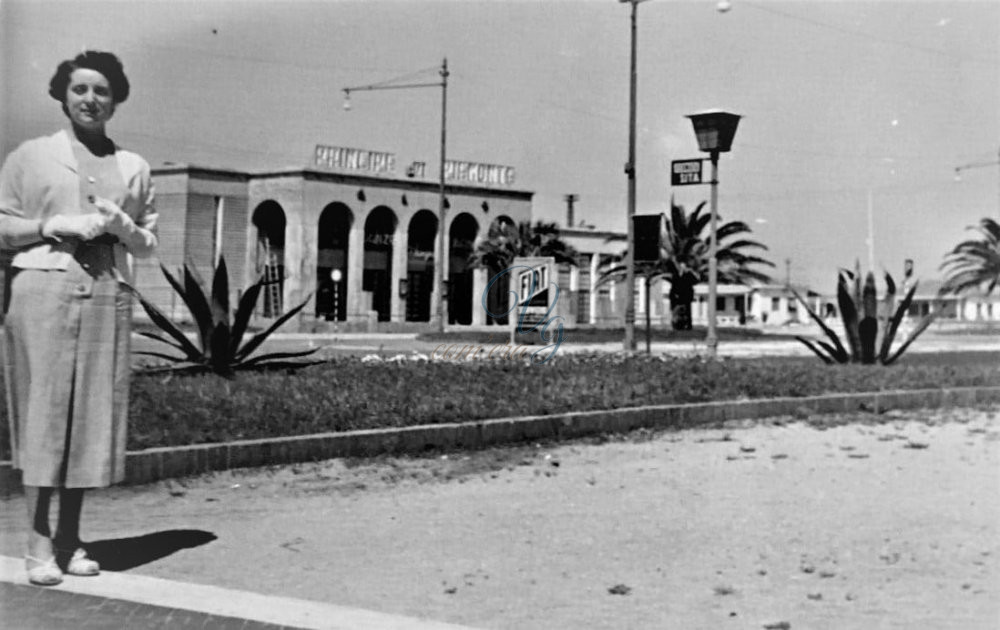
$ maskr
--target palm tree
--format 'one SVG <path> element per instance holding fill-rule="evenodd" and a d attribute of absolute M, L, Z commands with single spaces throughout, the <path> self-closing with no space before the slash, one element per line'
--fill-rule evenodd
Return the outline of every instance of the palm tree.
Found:
<path fill-rule="evenodd" d="M 574 248 L 560 239 L 560 230 L 557 224 L 538 221 L 533 226 L 527 221 L 514 224 L 508 221 L 496 221 L 490 227 L 486 237 L 476 247 L 470 257 L 470 261 L 474 266 L 486 268 L 491 277 L 512 266 L 516 257 L 553 257 L 557 263 L 566 263 L 576 266 L 578 253 Z M 508 307 L 505 303 L 509 288 L 509 276 L 505 274 L 497 282 L 492 284 L 487 300 L 487 304 L 491 313 L 501 312 Z M 501 324 L 507 324 L 507 316 L 502 316 L 491 320 Z"/>
<path fill-rule="evenodd" d="M 945 257 L 940 269 L 947 269 L 947 278 L 941 290 L 942 293 L 949 292 L 957 293 L 983 286 L 987 294 L 1000 287 L 1000 224 L 993 219 L 983 218 L 978 226 L 971 226 L 967 229 L 978 230 L 983 239 L 962 241 Z"/>
<path fill-rule="evenodd" d="M 710 213 L 703 213 L 705 201 L 698 205 L 689 215 L 682 206 L 671 202 L 671 213 L 665 222 L 665 231 L 661 236 L 661 259 L 655 263 L 636 263 L 635 274 L 645 280 L 647 300 L 649 295 L 649 286 L 654 279 L 661 278 L 670 283 L 671 326 L 676 330 L 688 330 L 692 329 L 691 312 L 695 285 L 708 281 L 709 259 L 709 236 L 706 232 L 711 220 Z M 754 268 L 755 265 L 774 266 L 770 261 L 747 252 L 752 249 L 768 250 L 764 244 L 745 238 L 726 241 L 741 234 L 748 234 L 752 230 L 743 221 L 732 221 L 720 224 L 716 232 L 718 245 L 717 254 L 719 283 L 746 284 L 752 281 L 769 282 L 771 276 Z M 598 283 L 617 281 L 625 278 L 626 269 L 622 262 L 625 258 L 624 252 L 604 267 Z"/>

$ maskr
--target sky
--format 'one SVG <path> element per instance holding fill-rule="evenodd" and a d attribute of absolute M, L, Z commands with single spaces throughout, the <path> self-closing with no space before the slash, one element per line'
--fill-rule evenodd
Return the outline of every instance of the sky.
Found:
<path fill-rule="evenodd" d="M 534 191 L 534 217 L 565 224 L 566 194 L 576 194 L 576 219 L 599 228 L 624 230 L 627 211 L 630 7 L 614 0 L 540 1 L 210 1 L 0 0 L 0 151 L 5 155 L 25 139 L 54 132 L 66 123 L 58 104 L 47 96 L 47 83 L 58 63 L 85 48 L 110 50 L 122 57 L 133 91 L 108 127 L 110 136 L 156 165 L 167 161 L 239 169 L 268 169 L 309 164 L 316 144 L 394 152 L 400 165 L 423 160 L 435 182 L 440 136 L 440 88 L 354 92 L 350 112 L 343 109 L 343 88 L 389 81 L 434 82 L 443 59 L 449 63 L 447 157 L 515 167 L 515 189 Z M 874 268 L 900 277 L 905 258 L 913 258 L 918 278 L 937 279 L 943 254 L 972 234 L 967 227 L 1000 210 L 1000 1 L 909 1 L 731 0 L 731 11 L 719 12 L 715 0 L 649 0 L 638 5 L 637 214 L 665 212 L 672 198 L 689 209 L 710 198 L 708 186 L 670 187 L 670 160 L 701 157 L 687 114 L 717 107 L 743 116 L 731 151 L 719 160 L 719 212 L 722 220 L 745 220 L 768 249 L 775 277 L 832 293 L 838 268 L 869 261 L 869 213 L 874 241 Z M 955 167 L 983 163 L 965 170 L 956 182 Z"/>

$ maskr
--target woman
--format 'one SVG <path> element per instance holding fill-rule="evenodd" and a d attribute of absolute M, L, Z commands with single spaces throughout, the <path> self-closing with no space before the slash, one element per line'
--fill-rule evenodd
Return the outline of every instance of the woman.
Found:
<path fill-rule="evenodd" d="M 98 575 L 98 563 L 87 557 L 78 534 L 85 488 L 109 486 L 123 479 L 129 374 L 130 299 L 118 281 L 132 282 L 131 256 L 148 257 L 158 244 L 149 166 L 140 156 L 117 147 L 105 134 L 106 123 L 129 94 L 129 83 L 117 56 L 105 52 L 88 51 L 60 64 L 50 82 L 49 94 L 60 102 L 69 122 L 65 130 L 25 142 L 9 155 L 0 174 L 0 247 L 14 251 L 9 310 L 5 318 L 4 361 L 14 466 L 22 471 L 29 516 L 29 537 L 25 564 L 31 584 L 56 585 L 64 575 Z M 59 512 L 54 537 L 49 524 L 49 503 L 58 488 Z"/>

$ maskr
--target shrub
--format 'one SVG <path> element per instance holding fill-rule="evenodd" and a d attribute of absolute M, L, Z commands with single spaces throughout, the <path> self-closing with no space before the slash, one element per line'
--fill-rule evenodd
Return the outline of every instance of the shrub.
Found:
<path fill-rule="evenodd" d="M 183 331 L 135 289 L 129 286 L 152 321 L 168 338 L 157 332 L 138 331 L 138 334 L 164 343 L 181 352 L 183 356 L 170 355 L 158 352 L 144 351 L 135 353 L 169 361 L 171 365 L 149 369 L 157 371 L 211 372 L 230 377 L 235 371 L 279 366 L 302 367 L 309 363 L 290 363 L 286 360 L 313 354 L 317 349 L 295 352 L 285 352 L 251 356 L 273 332 L 303 309 L 308 299 L 279 317 L 265 330 L 255 335 L 246 343 L 242 343 L 264 282 L 262 278 L 245 291 L 234 314 L 230 313 L 228 273 L 224 258 L 220 257 L 219 263 L 214 271 L 212 287 L 208 289 L 195 268 L 187 262 L 183 268 L 183 284 L 161 264 L 162 272 L 186 305 L 197 328 L 199 344 L 192 342 Z"/>
<path fill-rule="evenodd" d="M 856 363 L 873 364 L 877 361 L 883 365 L 893 364 L 937 316 L 937 312 L 933 312 L 922 319 L 901 345 L 892 353 L 892 345 L 900 325 L 910 306 L 917 287 L 916 281 L 897 307 L 895 303 L 896 286 L 891 274 L 885 273 L 886 289 L 881 316 L 879 313 L 874 273 L 869 272 L 862 287 L 860 272 L 853 273 L 842 269 L 838 277 L 837 294 L 839 307 L 849 350 L 845 348 L 839 337 L 809 306 L 798 293 L 793 291 L 796 298 L 805 308 L 814 321 L 819 325 L 830 341 L 816 340 L 799 336 L 795 337 L 827 364 L 852 362 Z M 853 295 L 848 283 L 853 283 Z M 877 343 L 881 331 L 881 344 Z"/>

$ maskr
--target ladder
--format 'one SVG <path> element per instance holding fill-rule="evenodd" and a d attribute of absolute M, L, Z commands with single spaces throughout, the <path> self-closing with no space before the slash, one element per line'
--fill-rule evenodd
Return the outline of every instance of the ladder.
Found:
<path fill-rule="evenodd" d="M 264 270 L 264 300 L 263 317 L 278 317 L 282 312 L 282 297 L 281 293 L 282 283 L 282 275 L 280 266 L 277 263 L 277 257 L 271 252 L 266 259 Z"/>

